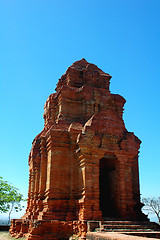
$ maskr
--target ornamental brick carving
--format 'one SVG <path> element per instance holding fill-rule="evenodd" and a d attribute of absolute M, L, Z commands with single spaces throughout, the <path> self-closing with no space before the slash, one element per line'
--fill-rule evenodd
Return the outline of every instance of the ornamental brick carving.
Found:
<path fill-rule="evenodd" d="M 125 100 L 122 96 L 110 93 L 109 88 L 111 76 L 105 73 L 95 65 L 89 63 L 84 59 L 76 62 L 68 68 L 65 74 L 59 79 L 55 93 L 51 94 L 47 100 L 44 107 L 44 118 L 45 122 L 43 131 L 34 139 L 31 151 L 29 157 L 29 182 L 28 203 L 26 212 L 22 219 L 12 221 L 10 232 L 14 235 L 22 236 L 23 234 L 28 232 L 27 239 L 53 239 L 66 238 L 75 233 L 85 239 L 86 227 L 87 220 L 99 220 L 108 218 L 134 220 L 141 220 L 145 218 L 141 211 L 140 195 L 139 188 L 138 155 L 141 141 L 131 132 L 127 131 L 122 117 Z"/>

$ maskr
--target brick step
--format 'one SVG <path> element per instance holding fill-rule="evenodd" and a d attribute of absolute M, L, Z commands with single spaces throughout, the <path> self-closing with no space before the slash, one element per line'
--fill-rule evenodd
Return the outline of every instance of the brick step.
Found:
<path fill-rule="evenodd" d="M 120 225 L 125 225 L 123 224 L 128 225 L 135 225 L 133 224 L 142 225 L 147 225 L 151 223 L 147 221 L 119 221 L 113 220 L 115 221 L 111 221 L 107 220 L 109 221 L 101 221 L 102 226 L 104 223 L 106 225 L 111 224 L 115 225 L 119 224 Z"/>
<path fill-rule="evenodd" d="M 146 230 L 142 229 L 136 229 L 137 230 L 135 231 L 135 229 L 131 229 L 126 228 L 125 230 L 125 228 L 121 229 L 99 229 L 101 228 L 95 230 L 97 231 L 95 232 L 152 232 L 154 231 L 152 229 L 144 229 Z M 155 230 L 154 233 L 155 232 L 156 232 Z"/>
<path fill-rule="evenodd" d="M 100 232 L 101 231 L 107 231 L 105 232 L 111 231 L 109 232 L 113 231 L 134 232 L 142 232 L 140 231 L 147 232 L 160 232 L 160 227 L 157 223 L 145 221 L 117 221 L 113 220 L 115 221 L 88 221 L 87 225 L 88 227 L 88 231 L 95 231 L 95 230 Z"/>
<path fill-rule="evenodd" d="M 160 230 L 160 228 L 158 226 L 154 225 L 135 225 L 137 224 L 131 225 L 122 224 L 124 225 L 117 225 L 119 224 L 115 225 L 105 224 L 106 225 L 102 224 L 101 227 L 102 228 L 107 229 L 105 230 L 110 229 L 122 229 L 120 228 L 129 229 L 137 229 L 135 230 L 140 229 L 145 229 L 143 230 L 148 229 Z"/>

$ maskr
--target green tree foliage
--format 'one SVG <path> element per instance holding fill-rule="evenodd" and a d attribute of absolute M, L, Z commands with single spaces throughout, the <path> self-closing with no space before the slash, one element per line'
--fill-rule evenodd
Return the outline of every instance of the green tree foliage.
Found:
<path fill-rule="evenodd" d="M 144 207 L 143 207 L 145 211 L 148 211 L 148 214 L 156 214 L 156 215 L 158 219 L 160 225 L 160 197 L 155 198 L 153 197 L 150 198 L 150 197 L 147 198 L 143 198 L 142 201 L 144 205 Z"/>
<path fill-rule="evenodd" d="M 6 181 L 5 182 L 1 176 L 0 179 L 0 212 L 7 213 L 8 211 L 9 215 L 9 223 L 10 221 L 10 216 L 13 210 L 17 212 L 22 210 L 23 206 L 21 205 L 21 201 L 25 201 L 26 200 L 22 197 L 24 196 L 18 192 L 18 189 L 11 185 Z"/>

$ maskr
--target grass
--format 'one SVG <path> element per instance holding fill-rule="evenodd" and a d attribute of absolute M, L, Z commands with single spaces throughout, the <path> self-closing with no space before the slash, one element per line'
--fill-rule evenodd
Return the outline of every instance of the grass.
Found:
<path fill-rule="evenodd" d="M 13 237 L 12 238 L 9 232 L 7 231 L 0 231 L 0 240 L 13 240 L 17 239 Z M 27 238 L 23 237 L 21 238 L 17 238 L 20 240 L 24 240 Z"/>

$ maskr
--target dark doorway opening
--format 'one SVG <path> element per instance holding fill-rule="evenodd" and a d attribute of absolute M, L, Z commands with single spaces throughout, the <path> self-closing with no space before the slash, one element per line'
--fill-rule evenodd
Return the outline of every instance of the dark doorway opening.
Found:
<path fill-rule="evenodd" d="M 99 178 L 100 198 L 100 209 L 102 212 L 102 216 L 106 218 L 111 218 L 116 217 L 118 216 L 117 212 L 116 201 L 117 186 L 116 167 L 116 160 L 115 156 L 109 156 L 106 158 L 102 158 L 100 161 L 100 169 Z"/>

